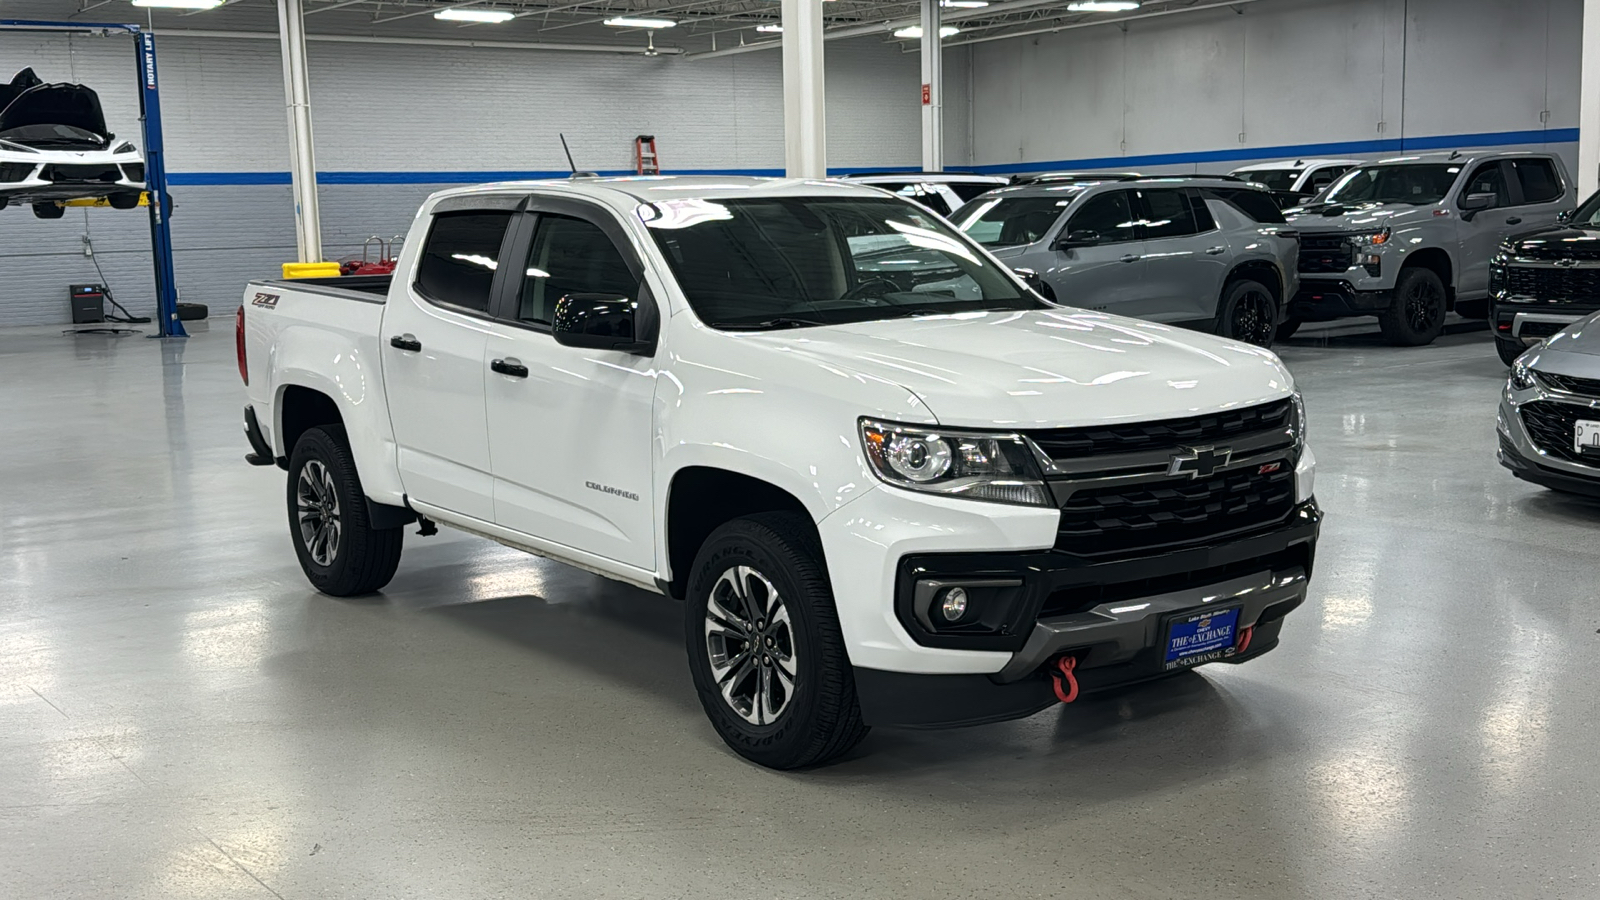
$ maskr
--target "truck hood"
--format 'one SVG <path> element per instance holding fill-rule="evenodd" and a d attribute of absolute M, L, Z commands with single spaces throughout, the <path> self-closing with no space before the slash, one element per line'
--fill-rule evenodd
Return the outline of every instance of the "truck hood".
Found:
<path fill-rule="evenodd" d="M 1285 211 L 1285 217 L 1291 227 L 1307 234 L 1322 232 L 1351 232 L 1380 229 L 1386 226 L 1396 228 L 1404 224 L 1432 219 L 1437 208 L 1434 204 L 1420 206 L 1402 203 L 1360 203 L 1348 204 L 1315 205 Z"/>
<path fill-rule="evenodd" d="M 1555 225 L 1516 235 L 1507 242 L 1515 256 L 1527 259 L 1544 260 L 1571 259 L 1588 260 L 1600 259 L 1600 229 L 1570 225 Z"/>
<path fill-rule="evenodd" d="M 1263 402 L 1289 394 L 1293 379 L 1274 353 L 1242 343 L 1149 322 L 1074 310 L 1044 310 L 1025 312 L 980 312 L 820 327 L 759 335 L 756 339 L 778 351 L 808 359 L 835 376 L 844 372 L 900 384 L 918 396 L 942 425 L 951 426 L 1016 428 L 1069 426 L 1183 417 Z"/>

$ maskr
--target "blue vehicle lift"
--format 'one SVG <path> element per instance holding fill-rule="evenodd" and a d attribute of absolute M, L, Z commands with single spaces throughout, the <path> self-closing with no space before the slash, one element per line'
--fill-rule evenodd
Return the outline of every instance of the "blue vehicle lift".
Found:
<path fill-rule="evenodd" d="M 172 203 L 167 188 L 154 35 L 137 25 L 0 19 L 0 30 L 91 34 L 100 35 L 125 34 L 133 37 L 139 90 L 142 137 L 144 146 L 146 191 L 148 195 L 153 265 L 157 304 L 157 337 L 188 337 L 177 315 L 177 301 L 170 222 Z"/>

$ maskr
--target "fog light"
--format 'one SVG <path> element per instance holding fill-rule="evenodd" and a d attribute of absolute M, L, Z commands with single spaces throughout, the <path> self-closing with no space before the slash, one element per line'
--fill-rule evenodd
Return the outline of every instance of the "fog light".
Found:
<path fill-rule="evenodd" d="M 940 611 L 943 617 L 947 622 L 957 622 L 965 615 L 968 605 L 968 598 L 966 590 L 960 587 L 954 587 L 945 591 L 941 599 Z"/>

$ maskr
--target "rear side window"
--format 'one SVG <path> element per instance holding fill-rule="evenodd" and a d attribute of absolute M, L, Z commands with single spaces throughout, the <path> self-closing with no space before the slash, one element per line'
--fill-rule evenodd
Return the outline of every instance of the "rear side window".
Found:
<path fill-rule="evenodd" d="M 576 218 L 556 215 L 541 215 L 525 269 L 519 299 L 518 320 L 549 325 L 558 299 L 569 294 L 589 293 L 636 299 L 638 286 L 621 254 L 611 240 L 596 224 Z"/>
<path fill-rule="evenodd" d="M 415 284 L 418 291 L 431 301 L 483 313 L 487 312 L 494 275 L 498 265 L 503 241 L 512 217 L 511 211 L 456 211 L 435 216 L 421 254 Z"/>
<path fill-rule="evenodd" d="M 1330 185 L 1341 175 L 1349 170 L 1350 166 L 1330 166 L 1315 171 L 1302 191 L 1308 193 L 1319 193 Z"/>
<path fill-rule="evenodd" d="M 1146 239 L 1162 239 L 1193 235 L 1209 229 L 1209 213 L 1204 229 L 1192 206 L 1186 191 L 1171 189 L 1155 189 L 1139 191 L 1145 205 L 1145 215 L 1144 230 Z"/>
<path fill-rule="evenodd" d="M 1560 199 L 1564 193 L 1552 160 L 1541 158 L 1512 160 L 1512 165 L 1522 189 L 1525 203 L 1539 203 L 1550 202 Z"/>
<path fill-rule="evenodd" d="M 964 203 L 972 200 L 1003 185 L 988 183 L 974 183 L 950 182 L 946 185 L 959 196 Z"/>
<path fill-rule="evenodd" d="M 1206 196 L 1226 202 L 1254 221 L 1260 224 L 1286 224 L 1280 209 L 1269 194 L 1258 190 L 1221 188 L 1208 188 L 1202 193 Z"/>

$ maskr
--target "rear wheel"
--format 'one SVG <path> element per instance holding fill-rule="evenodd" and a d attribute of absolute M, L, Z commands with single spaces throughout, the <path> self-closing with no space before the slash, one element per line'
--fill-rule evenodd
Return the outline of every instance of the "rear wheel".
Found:
<path fill-rule="evenodd" d="M 1225 286 L 1219 303 L 1215 330 L 1217 334 L 1262 347 L 1270 347 L 1277 333 L 1277 303 L 1269 289 L 1259 282 L 1249 279 L 1239 279 L 1230 282 Z"/>
<path fill-rule="evenodd" d="M 1496 339 L 1496 348 L 1500 359 L 1505 365 L 1510 366 L 1528 349 L 1518 341 L 1508 341 Z"/>
<path fill-rule="evenodd" d="M 1399 346 L 1418 346 L 1432 343 L 1442 331 L 1446 314 L 1446 290 L 1438 274 L 1427 268 L 1414 267 L 1403 270 L 1397 282 L 1392 303 L 1378 318 L 1383 337 L 1390 343 Z"/>
<path fill-rule="evenodd" d="M 32 204 L 32 208 L 35 216 L 41 219 L 60 219 L 64 217 L 65 213 L 65 208 L 57 203 L 50 202 Z"/>
<path fill-rule="evenodd" d="M 404 528 L 374 529 L 370 524 L 365 496 L 351 455 L 343 426 L 329 425 L 307 430 L 297 441 L 290 458 L 286 499 L 290 528 L 300 565 L 315 589 L 334 596 L 353 596 L 377 591 L 391 580 L 400 559 Z"/>
<path fill-rule="evenodd" d="M 804 516 L 791 513 L 765 513 L 730 521 L 713 532 L 699 551 L 691 574 L 685 610 L 685 633 L 693 679 L 703 708 L 721 738 L 739 755 L 766 767 L 790 769 L 821 764 L 846 752 L 866 736 L 830 587 L 813 526 Z"/>

